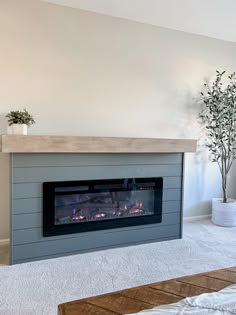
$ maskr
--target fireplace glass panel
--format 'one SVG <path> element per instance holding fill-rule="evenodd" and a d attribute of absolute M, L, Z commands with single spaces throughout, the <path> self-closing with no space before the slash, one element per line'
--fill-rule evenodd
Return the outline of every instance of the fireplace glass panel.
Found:
<path fill-rule="evenodd" d="M 103 229 L 133 225 L 148 224 L 161 221 L 162 203 L 162 178 L 124 178 L 122 179 L 96 180 L 69 182 L 48 182 L 43 184 L 43 228 L 45 236 L 87 231 L 99 229 Z"/>
<path fill-rule="evenodd" d="M 55 225 L 70 224 L 81 222 L 101 220 L 105 220 L 126 218 L 135 216 L 150 215 L 154 215 L 154 193 L 155 183 L 150 181 L 149 183 L 138 183 L 134 185 L 131 182 L 127 187 L 125 191 L 122 190 L 125 183 L 118 184 L 100 185 L 94 185 L 94 192 L 88 192 L 90 187 L 86 186 L 69 187 L 55 188 Z"/>

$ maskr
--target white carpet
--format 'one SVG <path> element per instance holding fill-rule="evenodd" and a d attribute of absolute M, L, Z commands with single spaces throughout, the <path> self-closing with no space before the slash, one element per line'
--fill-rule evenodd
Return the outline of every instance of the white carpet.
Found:
<path fill-rule="evenodd" d="M 68 301 L 118 290 L 139 285 L 155 282 L 172 278 L 236 265 L 236 228 L 224 228 L 212 225 L 208 219 L 184 223 L 184 239 L 115 249 L 48 260 L 12 266 L 0 266 L 0 315 L 57 315 L 57 305 Z"/>

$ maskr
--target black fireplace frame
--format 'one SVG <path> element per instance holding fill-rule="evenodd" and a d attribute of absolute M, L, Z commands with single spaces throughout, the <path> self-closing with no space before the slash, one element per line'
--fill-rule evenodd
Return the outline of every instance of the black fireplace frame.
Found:
<path fill-rule="evenodd" d="M 94 180 L 70 181 L 43 182 L 43 235 L 44 237 L 86 232 L 100 230 L 119 228 L 125 227 L 159 223 L 162 221 L 162 206 L 163 184 L 163 177 L 144 177 L 146 178 L 136 177 L 135 180 L 147 180 L 155 182 L 154 199 L 154 215 L 145 215 L 128 217 L 117 219 L 102 220 L 86 222 L 81 222 L 70 224 L 64 224 L 56 225 L 54 221 L 55 219 L 55 201 L 54 194 L 55 188 L 63 187 L 80 186 L 84 185 L 89 186 L 89 191 L 95 191 L 93 186 L 103 183 L 104 185 L 114 183 L 118 181 L 130 181 L 134 179 L 132 178 L 104 179 Z M 133 190 L 126 187 L 123 191 Z M 87 184 L 92 181 L 93 185 Z"/>

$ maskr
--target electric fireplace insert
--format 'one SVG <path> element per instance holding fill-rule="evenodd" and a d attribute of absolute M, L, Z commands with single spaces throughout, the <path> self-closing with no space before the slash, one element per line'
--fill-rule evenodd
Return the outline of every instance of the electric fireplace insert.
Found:
<path fill-rule="evenodd" d="M 43 183 L 43 235 L 46 236 L 60 235 L 98 230 L 118 228 L 130 226 L 150 224 L 161 222 L 162 218 L 162 202 L 163 178 L 123 178 L 121 179 L 109 179 L 78 181 L 50 182 Z"/>

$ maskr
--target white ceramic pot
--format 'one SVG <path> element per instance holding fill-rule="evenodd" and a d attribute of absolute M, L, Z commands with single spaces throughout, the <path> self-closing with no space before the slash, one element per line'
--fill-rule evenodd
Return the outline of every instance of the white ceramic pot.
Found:
<path fill-rule="evenodd" d="M 8 134 L 15 135 L 27 135 L 28 130 L 28 126 L 25 124 L 13 124 L 10 126 L 8 126 Z"/>
<path fill-rule="evenodd" d="M 227 227 L 231 227 L 236 226 L 236 200 L 228 198 L 228 202 L 223 204 L 222 199 L 218 198 L 213 198 L 212 201 L 212 222 L 217 225 Z"/>

